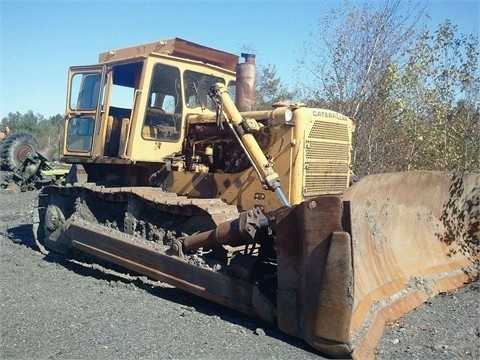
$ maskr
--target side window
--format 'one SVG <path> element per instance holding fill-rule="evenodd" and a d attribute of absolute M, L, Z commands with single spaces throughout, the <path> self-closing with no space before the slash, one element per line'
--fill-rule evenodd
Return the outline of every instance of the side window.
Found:
<path fill-rule="evenodd" d="M 182 107 L 181 96 L 180 73 L 178 69 L 173 67 L 162 64 L 156 64 L 153 71 L 142 135 L 146 139 L 168 141 L 177 142 L 180 138 L 180 132 L 182 125 L 182 116 L 181 111 Z"/>

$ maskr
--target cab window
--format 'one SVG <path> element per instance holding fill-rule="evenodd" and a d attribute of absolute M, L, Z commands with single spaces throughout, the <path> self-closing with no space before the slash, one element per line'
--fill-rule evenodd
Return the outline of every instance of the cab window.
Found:
<path fill-rule="evenodd" d="M 73 75 L 71 83 L 71 95 L 69 104 L 69 108 L 75 111 L 88 110 L 92 111 L 96 109 L 98 102 L 101 78 L 101 73 L 97 72 L 91 73 L 77 73 Z"/>
<path fill-rule="evenodd" d="M 156 64 L 152 76 L 142 135 L 144 139 L 168 141 L 177 142 L 180 138 L 180 134 L 182 123 L 182 118 L 181 109 L 182 111 L 180 73 L 177 68 L 162 64 Z"/>
<path fill-rule="evenodd" d="M 200 107 L 204 109 L 208 109 L 212 111 L 216 111 L 216 105 L 208 95 L 211 86 L 217 83 L 225 83 L 224 79 L 214 76 L 186 70 L 184 74 L 184 84 L 187 107 L 192 108 Z"/>

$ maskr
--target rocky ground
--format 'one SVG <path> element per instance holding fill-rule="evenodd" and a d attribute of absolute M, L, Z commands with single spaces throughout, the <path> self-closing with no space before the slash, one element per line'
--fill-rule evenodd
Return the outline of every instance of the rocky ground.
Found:
<path fill-rule="evenodd" d="M 93 267 L 88 267 L 50 255 L 46 257 L 35 249 L 32 228 L 32 215 L 35 204 L 36 192 L 17 194 L 0 193 L 0 359 L 9 359 L 322 359 L 320 355 L 312 352 L 303 342 L 288 336 L 268 325 L 163 284 L 137 280 L 128 281 L 112 275 L 107 275 Z M 377 359 L 475 359 L 480 357 L 480 342 L 479 283 L 473 283 L 457 291 L 437 296 L 396 322 L 388 325 L 377 351 Z"/>

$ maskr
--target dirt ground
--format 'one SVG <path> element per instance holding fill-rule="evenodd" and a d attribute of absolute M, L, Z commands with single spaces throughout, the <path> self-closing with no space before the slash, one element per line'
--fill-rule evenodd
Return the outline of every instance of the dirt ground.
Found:
<path fill-rule="evenodd" d="M 51 255 L 46 257 L 35 249 L 32 228 L 32 216 L 36 200 L 36 191 L 18 194 L 0 194 L 0 359 L 9 359 L 323 359 L 321 355 L 313 352 L 302 341 L 286 335 L 269 325 L 247 317 L 164 284 L 135 279 L 130 281 Z M 376 359 L 475 359 L 480 357 L 480 284 L 476 282 L 451 293 L 438 295 L 406 316 L 387 326 L 377 352 Z"/>

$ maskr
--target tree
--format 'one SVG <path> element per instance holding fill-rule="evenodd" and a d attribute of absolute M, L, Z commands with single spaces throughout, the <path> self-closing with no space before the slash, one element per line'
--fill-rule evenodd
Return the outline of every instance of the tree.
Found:
<path fill-rule="evenodd" d="M 301 66 L 309 72 L 314 80 L 314 86 L 311 90 L 318 95 L 329 99 L 330 103 L 339 111 L 353 117 L 359 114 L 367 99 L 371 99 L 371 95 L 382 81 L 383 74 L 388 68 L 395 57 L 408 41 L 416 24 L 425 11 L 417 6 L 410 7 L 401 12 L 401 0 L 389 0 L 379 3 L 365 2 L 360 5 L 349 6 L 348 0 L 340 7 L 332 10 L 323 15 L 319 23 L 318 31 L 312 34 L 305 53 L 311 52 L 313 56 L 306 56 L 300 62 Z"/>
<path fill-rule="evenodd" d="M 295 97 L 295 91 L 288 91 L 282 83 L 280 78 L 277 75 L 277 70 L 275 66 L 269 64 L 265 66 L 257 66 L 256 88 L 255 107 L 258 109 L 268 109 L 272 107 L 272 104 L 282 101 L 292 101 Z"/>
<path fill-rule="evenodd" d="M 8 115 L 2 119 L 2 125 L 9 125 L 11 129 L 17 132 L 27 132 L 33 134 L 33 133 L 38 122 L 44 120 L 43 115 L 39 114 L 34 114 L 32 110 L 29 110 L 27 113 L 23 114 L 19 112 L 12 113 L 8 113 Z"/>
<path fill-rule="evenodd" d="M 417 6 L 407 7 L 404 11 L 399 0 L 388 0 L 380 3 L 365 2 L 360 5 L 349 6 L 347 1 L 340 7 L 326 13 L 321 19 L 317 32 L 312 34 L 311 40 L 307 45 L 308 49 L 313 49 L 311 58 L 307 56 L 300 62 L 300 66 L 307 70 L 315 80 L 310 90 L 311 96 L 321 103 L 354 119 L 356 124 L 356 131 L 353 138 L 354 150 L 352 158 L 354 169 L 359 175 L 388 170 L 391 156 L 388 146 L 395 138 L 391 133 L 395 127 L 389 112 L 392 105 L 386 95 L 389 90 L 388 83 L 393 75 L 391 71 L 392 65 L 409 40 L 419 19 L 423 14 L 423 10 Z"/>
<path fill-rule="evenodd" d="M 419 19 L 425 15 L 425 9 L 417 4 L 406 6 L 399 0 L 389 0 L 379 3 L 366 2 L 359 6 L 348 6 L 348 2 L 323 16 L 317 32 L 313 33 L 304 54 L 311 52 L 312 56 L 306 56 L 299 63 L 301 68 L 306 69 L 316 81 L 309 83 L 309 97 L 317 104 L 321 104 L 355 119 L 353 163 L 354 170 L 358 175 L 380 172 L 416 169 L 475 171 L 475 161 L 468 160 L 470 155 L 478 154 L 479 133 L 478 36 L 457 36 L 455 27 L 450 23 L 441 24 L 433 35 L 419 25 Z"/>
<path fill-rule="evenodd" d="M 416 37 L 414 45 L 405 50 L 406 66 L 396 68 L 390 96 L 401 100 L 397 109 L 396 121 L 402 125 L 403 142 L 409 150 L 404 163 L 404 169 L 425 169 L 449 171 L 479 171 L 480 151 L 480 79 L 478 65 L 479 48 L 477 35 L 457 35 L 456 27 L 449 21 L 444 21 L 433 33 L 424 28 Z"/>

